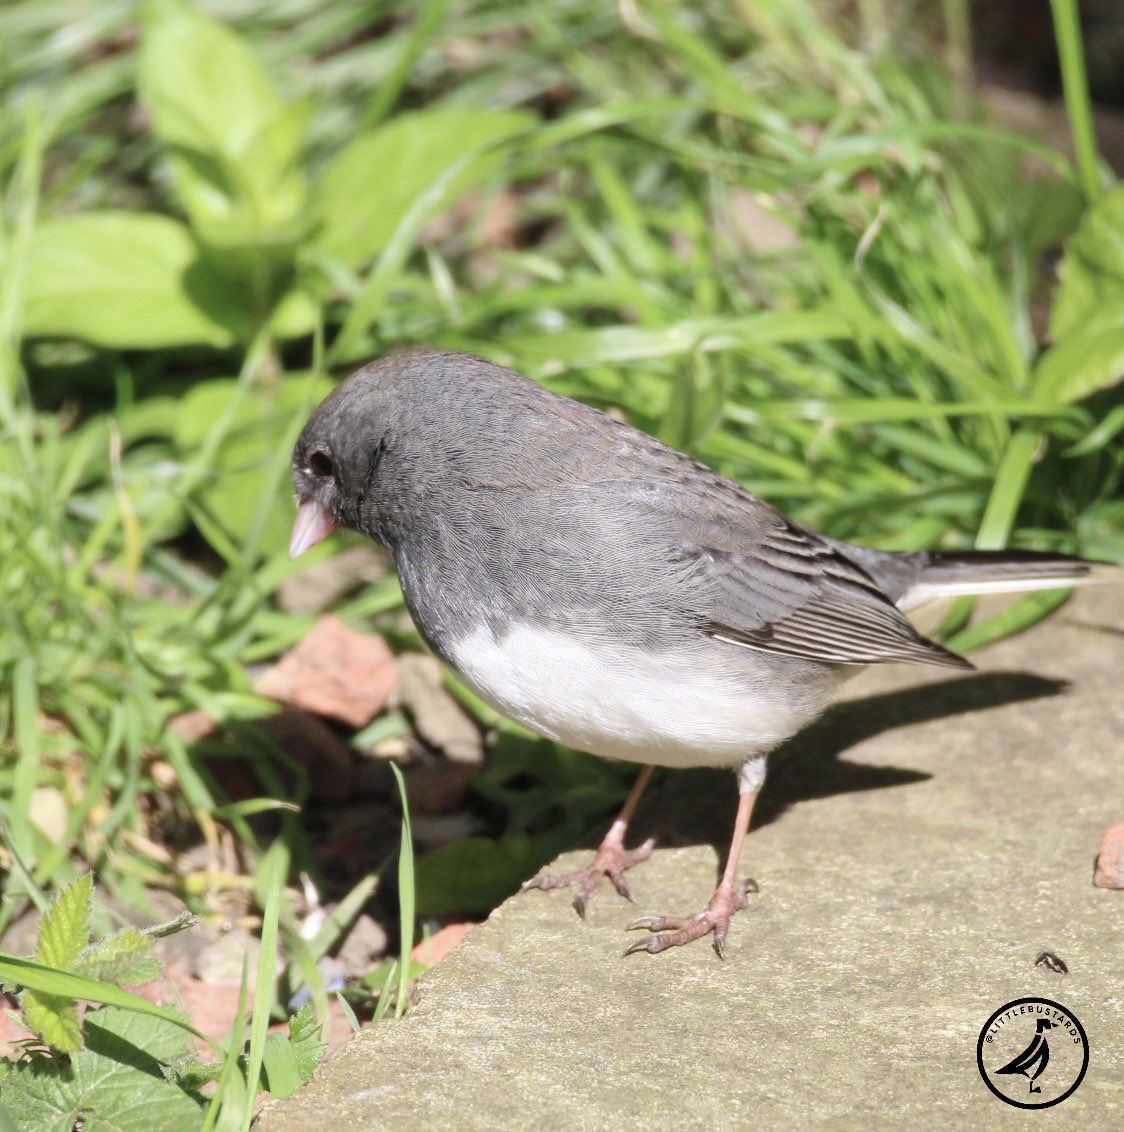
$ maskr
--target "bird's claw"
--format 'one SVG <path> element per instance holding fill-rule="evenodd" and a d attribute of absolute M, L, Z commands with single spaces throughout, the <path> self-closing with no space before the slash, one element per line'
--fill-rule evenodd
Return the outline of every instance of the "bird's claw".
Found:
<path fill-rule="evenodd" d="M 555 875 L 540 874 L 523 883 L 520 892 L 536 889 L 547 891 L 562 887 L 578 886 L 572 904 L 579 917 L 584 919 L 590 898 L 604 877 L 608 877 L 618 893 L 627 900 L 633 901 L 633 895 L 623 875 L 626 870 L 647 859 L 655 848 L 655 838 L 650 838 L 634 849 L 626 851 L 618 840 L 610 836 L 603 841 L 590 865 L 585 868 L 571 873 Z"/>
<path fill-rule="evenodd" d="M 756 881 L 748 880 L 731 890 L 719 887 L 704 911 L 689 917 L 661 916 L 641 916 L 629 923 L 626 930 L 645 929 L 657 934 L 635 941 L 622 953 L 626 956 L 642 951 L 657 954 L 672 947 L 682 945 L 712 933 L 714 949 L 721 960 L 725 958 L 725 947 L 730 918 L 748 905 L 748 892 L 758 892 Z"/>

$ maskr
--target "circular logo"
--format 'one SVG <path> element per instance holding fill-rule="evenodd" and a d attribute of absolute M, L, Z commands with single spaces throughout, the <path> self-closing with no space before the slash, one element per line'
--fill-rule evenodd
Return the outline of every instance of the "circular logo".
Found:
<path fill-rule="evenodd" d="M 1088 1068 L 1089 1052 L 1085 1031 L 1071 1011 L 1056 1002 L 1034 996 L 1013 1001 L 995 1011 L 983 1026 L 977 1044 L 977 1064 L 983 1080 L 992 1093 L 1002 1101 L 1019 1108 L 1034 1109 L 1051 1107 L 1066 1099 L 1078 1088 Z"/>

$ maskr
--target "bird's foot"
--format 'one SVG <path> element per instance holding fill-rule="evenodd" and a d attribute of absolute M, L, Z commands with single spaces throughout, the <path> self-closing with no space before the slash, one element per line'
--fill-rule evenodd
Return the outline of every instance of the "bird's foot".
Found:
<path fill-rule="evenodd" d="M 521 885 L 521 891 L 536 889 L 547 891 L 562 887 L 577 886 L 572 905 L 580 916 L 584 919 L 589 898 L 607 876 L 620 895 L 631 901 L 633 897 L 623 875 L 626 870 L 647 859 L 653 851 L 656 839 L 650 838 L 633 850 L 625 850 L 623 844 L 623 829 L 618 836 L 614 827 L 604 839 L 588 867 L 571 873 L 556 875 L 539 874 Z"/>
<path fill-rule="evenodd" d="M 626 949 L 625 955 L 643 951 L 655 954 L 672 947 L 679 946 L 712 933 L 714 949 L 720 958 L 725 957 L 725 943 L 731 916 L 748 905 L 748 892 L 758 892 L 756 881 L 748 880 L 737 887 L 719 885 L 705 910 L 691 917 L 651 916 L 640 917 L 629 924 L 626 930 L 645 929 L 659 934 L 638 940 Z"/>

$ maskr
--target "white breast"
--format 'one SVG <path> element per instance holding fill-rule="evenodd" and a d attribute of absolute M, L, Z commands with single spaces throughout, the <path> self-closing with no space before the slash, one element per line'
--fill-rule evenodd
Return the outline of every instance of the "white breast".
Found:
<path fill-rule="evenodd" d="M 498 640 L 483 626 L 452 648 L 453 663 L 468 686 L 503 713 L 539 733 L 579 750 L 625 760 L 671 766 L 736 766 L 750 756 L 770 749 L 798 730 L 822 709 L 825 690 L 779 685 L 776 660 L 739 650 L 739 668 L 723 672 L 701 664 L 698 654 L 656 654 L 632 647 L 614 647 L 611 654 L 568 636 L 522 624 Z"/>

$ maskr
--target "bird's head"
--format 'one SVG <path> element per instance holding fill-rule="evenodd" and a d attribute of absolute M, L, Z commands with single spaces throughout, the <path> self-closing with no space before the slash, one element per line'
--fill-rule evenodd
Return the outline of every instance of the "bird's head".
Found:
<path fill-rule="evenodd" d="M 382 403 L 386 393 L 379 388 L 377 363 L 356 372 L 343 382 L 315 410 L 299 436 L 292 455 L 291 472 L 298 507 L 290 544 L 290 556 L 296 558 L 341 527 L 360 531 L 378 538 L 378 529 L 372 529 L 369 512 L 381 459 L 387 448 L 387 422 L 393 416 Z"/>

